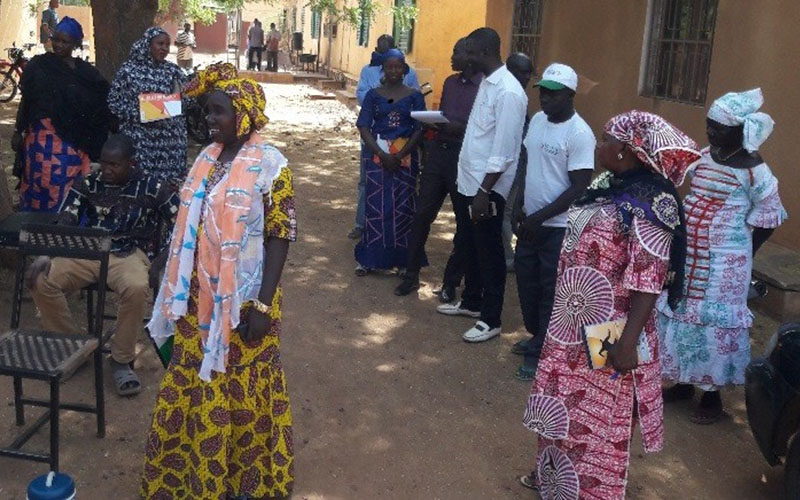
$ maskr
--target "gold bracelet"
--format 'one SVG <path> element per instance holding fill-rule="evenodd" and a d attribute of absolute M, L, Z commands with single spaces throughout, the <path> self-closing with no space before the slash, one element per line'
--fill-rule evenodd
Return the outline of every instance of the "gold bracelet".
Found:
<path fill-rule="evenodd" d="M 260 313 L 268 316 L 271 312 L 271 306 L 264 303 L 257 299 L 254 299 L 252 302 L 254 309 Z"/>

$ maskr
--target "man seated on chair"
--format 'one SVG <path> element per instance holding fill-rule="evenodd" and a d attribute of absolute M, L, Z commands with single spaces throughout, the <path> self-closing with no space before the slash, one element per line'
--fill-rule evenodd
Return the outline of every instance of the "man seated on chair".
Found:
<path fill-rule="evenodd" d="M 135 356 L 137 337 L 142 328 L 151 283 L 157 283 L 157 276 L 165 261 L 168 242 L 161 242 L 164 250 L 151 262 L 147 254 L 157 237 L 159 219 L 170 228 L 174 223 L 179 203 L 178 195 L 157 179 L 143 174 L 134 164 L 134 146 L 130 138 L 123 135 L 112 135 L 104 145 L 100 157 L 101 169 L 87 176 L 82 183 L 73 185 L 62 205 L 58 222 L 106 229 L 111 233 L 112 241 L 107 277 L 107 286 L 118 295 L 117 319 L 112 343 L 111 368 L 117 393 L 123 397 L 140 393 L 141 384 L 132 367 Z M 82 289 L 98 281 L 100 262 L 68 258 L 40 259 L 32 266 L 30 279 L 32 296 L 40 312 L 45 331 L 76 333 L 76 324 L 71 315 L 65 293 Z"/>

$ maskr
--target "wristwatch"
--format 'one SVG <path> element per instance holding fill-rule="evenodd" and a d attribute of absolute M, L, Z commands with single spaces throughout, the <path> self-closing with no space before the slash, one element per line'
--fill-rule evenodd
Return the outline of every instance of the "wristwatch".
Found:
<path fill-rule="evenodd" d="M 260 313 L 268 316 L 271 312 L 271 306 L 264 303 L 257 299 L 253 299 L 252 302 L 254 309 Z"/>

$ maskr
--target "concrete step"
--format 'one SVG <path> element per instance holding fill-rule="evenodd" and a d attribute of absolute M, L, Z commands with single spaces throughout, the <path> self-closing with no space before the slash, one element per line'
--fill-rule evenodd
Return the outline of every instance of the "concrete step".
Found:
<path fill-rule="evenodd" d="M 346 89 L 346 84 L 344 81 L 328 79 L 326 80 L 321 80 L 316 83 L 319 88 L 326 89 L 331 89 L 329 90 L 338 89 Z"/>
<path fill-rule="evenodd" d="M 354 108 L 358 106 L 358 102 L 356 94 L 346 89 L 342 90 L 337 90 L 335 93 L 337 99 L 342 102 L 349 107 Z"/>
<path fill-rule="evenodd" d="M 261 83 L 276 84 L 291 84 L 295 82 L 294 75 L 288 72 L 244 71 L 240 71 L 239 74 L 242 77 L 250 78 Z"/>

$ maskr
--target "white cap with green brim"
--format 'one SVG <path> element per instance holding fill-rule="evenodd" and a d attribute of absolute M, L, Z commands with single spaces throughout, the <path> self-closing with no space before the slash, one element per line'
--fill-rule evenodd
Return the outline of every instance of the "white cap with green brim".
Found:
<path fill-rule="evenodd" d="M 542 79 L 535 85 L 551 90 L 560 90 L 568 88 L 576 92 L 578 84 L 578 75 L 571 67 L 560 63 L 553 63 L 546 68 L 542 75 Z"/>

